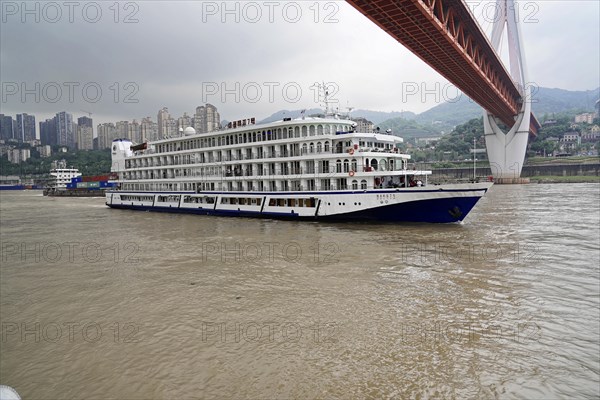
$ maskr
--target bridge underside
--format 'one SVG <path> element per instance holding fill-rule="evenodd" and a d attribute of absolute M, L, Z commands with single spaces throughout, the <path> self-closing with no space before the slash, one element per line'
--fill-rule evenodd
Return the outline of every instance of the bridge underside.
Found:
<path fill-rule="evenodd" d="M 520 91 L 515 84 L 488 40 L 479 27 L 465 4 L 462 0 L 346 0 L 355 8 L 410 50 L 509 128 L 515 123 L 515 116 L 520 112 L 523 99 Z M 530 131 L 535 134 L 539 125 L 534 117 Z"/>

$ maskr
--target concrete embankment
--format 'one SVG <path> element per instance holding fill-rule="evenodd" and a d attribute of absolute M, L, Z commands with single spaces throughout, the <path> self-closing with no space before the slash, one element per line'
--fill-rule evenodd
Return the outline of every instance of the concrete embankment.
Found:
<path fill-rule="evenodd" d="M 571 181 L 586 181 L 585 177 L 590 177 L 589 182 L 595 182 L 599 181 L 593 177 L 600 177 L 600 163 L 590 163 L 586 164 L 560 164 L 538 165 L 527 165 L 522 168 L 521 178 L 529 178 L 532 182 L 537 180 L 544 181 L 569 182 L 568 177 L 580 177 L 579 179 L 575 178 Z M 435 182 L 441 181 L 462 180 L 468 180 L 473 178 L 474 171 L 472 167 L 470 168 L 448 168 L 432 169 L 432 175 L 430 179 Z M 488 167 L 477 167 L 475 175 L 479 177 L 492 175 L 492 170 Z M 556 176 L 559 179 L 551 179 Z"/>

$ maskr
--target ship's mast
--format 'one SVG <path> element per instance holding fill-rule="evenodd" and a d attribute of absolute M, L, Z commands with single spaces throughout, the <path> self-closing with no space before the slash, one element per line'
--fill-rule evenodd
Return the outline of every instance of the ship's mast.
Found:
<path fill-rule="evenodd" d="M 333 115 L 333 114 L 330 108 L 329 100 L 328 95 L 329 97 L 329 93 L 327 89 L 327 87 L 323 82 L 323 85 L 320 85 L 322 91 L 323 91 L 325 107 L 325 116 L 329 116 Z"/>
<path fill-rule="evenodd" d="M 334 111 L 331 107 L 331 102 L 329 98 L 329 91 L 326 84 L 324 83 L 318 85 L 319 86 L 320 97 L 322 96 L 324 102 L 325 108 L 325 116 L 328 117 L 332 117 L 337 118 L 339 117 L 338 112 Z"/>

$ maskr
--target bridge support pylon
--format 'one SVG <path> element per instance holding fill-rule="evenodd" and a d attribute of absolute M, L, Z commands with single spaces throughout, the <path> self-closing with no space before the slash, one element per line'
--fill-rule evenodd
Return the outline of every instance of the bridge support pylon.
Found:
<path fill-rule="evenodd" d="M 496 9 L 496 14 L 493 25 L 491 43 L 496 52 L 500 53 L 501 39 L 506 27 L 510 65 L 510 74 L 517 86 L 521 94 L 521 107 L 519 112 L 515 117 L 515 124 L 505 133 L 499 125 L 495 116 L 484 110 L 483 122 L 486 145 L 490 166 L 496 183 L 524 183 L 529 180 L 520 178 L 528 142 L 531 118 L 531 92 L 527 79 L 526 65 L 518 19 L 517 8 L 513 0 L 497 0 Z"/>

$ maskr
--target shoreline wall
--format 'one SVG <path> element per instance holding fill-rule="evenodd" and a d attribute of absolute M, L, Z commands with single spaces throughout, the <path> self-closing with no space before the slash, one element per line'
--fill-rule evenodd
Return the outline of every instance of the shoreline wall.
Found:
<path fill-rule="evenodd" d="M 523 167 L 521 177 L 525 178 L 539 176 L 600 176 L 600 163 L 592 163 L 588 164 L 561 164 L 539 165 L 527 165 Z M 429 179 L 436 180 L 459 179 L 473 179 L 473 167 L 469 168 L 446 168 L 432 169 L 432 174 Z M 476 176 L 480 177 L 493 175 L 489 167 L 476 167 Z M 427 169 L 427 167 L 422 168 Z"/>

